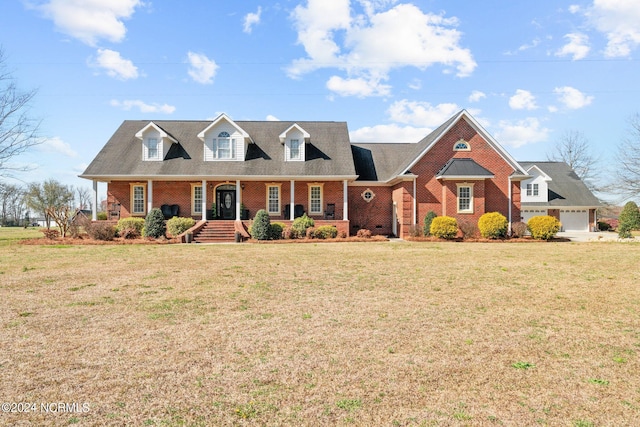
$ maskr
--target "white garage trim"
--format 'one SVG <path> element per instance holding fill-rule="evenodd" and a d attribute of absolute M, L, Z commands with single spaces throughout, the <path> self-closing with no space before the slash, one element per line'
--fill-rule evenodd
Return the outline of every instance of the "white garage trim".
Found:
<path fill-rule="evenodd" d="M 547 215 L 547 210 L 545 209 L 522 209 L 521 212 L 522 222 L 527 223 L 529 219 L 535 216 L 543 216 Z"/>
<path fill-rule="evenodd" d="M 588 209 L 568 209 L 564 210 L 560 210 L 560 221 L 562 224 L 562 231 L 589 231 L 589 214 Z"/>

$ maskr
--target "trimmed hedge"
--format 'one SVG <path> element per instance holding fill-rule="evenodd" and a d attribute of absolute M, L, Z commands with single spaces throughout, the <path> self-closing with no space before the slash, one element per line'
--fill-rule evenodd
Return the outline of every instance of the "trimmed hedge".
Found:
<path fill-rule="evenodd" d="M 166 227 L 163 212 L 158 208 L 152 208 L 145 218 L 144 233 L 145 237 L 149 237 L 156 238 L 164 237 L 166 233 Z"/>
<path fill-rule="evenodd" d="M 489 212 L 491 213 L 486 213 L 481 216 L 478 221 L 478 227 L 482 237 L 494 239 L 503 238 L 506 236 L 508 229 L 508 221 L 505 216 L 498 212 Z"/>
<path fill-rule="evenodd" d="M 136 217 L 130 217 L 126 218 L 122 218 L 118 220 L 116 227 L 116 231 L 119 235 L 127 230 L 131 230 L 132 229 L 137 231 L 138 236 L 142 235 L 142 233 L 145 223 L 145 219 Z M 130 231 L 127 232 L 130 233 Z"/>
<path fill-rule="evenodd" d="M 458 227 L 456 219 L 452 217 L 446 216 L 440 216 L 434 218 L 430 226 L 430 234 L 436 237 L 446 239 L 452 239 L 456 237 L 458 231 Z"/>
<path fill-rule="evenodd" d="M 174 217 L 170 219 L 166 222 L 167 231 L 174 237 L 176 237 L 183 233 L 195 225 L 196 221 L 192 218 L 188 217 Z"/>
<path fill-rule="evenodd" d="M 315 222 L 312 218 L 308 217 L 305 212 L 301 217 L 296 218 L 292 223 L 291 230 L 295 238 L 305 238 L 307 235 L 307 229 L 314 226 Z"/>
<path fill-rule="evenodd" d="M 331 225 L 325 225 L 318 227 L 315 231 L 315 237 L 319 239 L 325 239 L 336 238 L 338 233 L 338 231 L 336 227 Z"/>
<path fill-rule="evenodd" d="M 286 226 L 287 225 L 281 222 L 274 222 L 270 224 L 269 233 L 269 235 L 271 240 L 279 240 L 283 238 L 283 232 Z"/>
<path fill-rule="evenodd" d="M 270 218 L 266 210 L 261 208 L 256 214 L 251 227 L 250 233 L 253 238 L 259 240 L 270 240 L 270 231 L 271 227 Z"/>
<path fill-rule="evenodd" d="M 527 223 L 527 228 L 534 239 L 545 240 L 549 240 L 553 238 L 561 228 L 561 224 L 559 220 L 553 216 L 543 215 L 541 216 L 535 216 L 529 219 Z"/>
<path fill-rule="evenodd" d="M 430 231 L 431 224 L 433 220 L 433 219 L 437 217 L 437 215 L 434 211 L 430 210 L 426 215 L 424 219 L 423 235 L 424 234 L 426 236 L 430 236 L 431 232 Z"/>

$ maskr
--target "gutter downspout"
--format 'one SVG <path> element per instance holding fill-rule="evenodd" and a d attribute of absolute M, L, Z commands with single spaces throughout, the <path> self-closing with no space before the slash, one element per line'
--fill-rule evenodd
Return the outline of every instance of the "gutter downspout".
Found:
<path fill-rule="evenodd" d="M 511 235 L 512 231 L 512 179 L 510 175 L 508 178 L 508 234 Z"/>
<path fill-rule="evenodd" d="M 417 178 L 414 178 L 413 181 L 413 207 L 412 205 L 413 211 L 413 216 L 412 225 L 416 226 L 417 222 L 417 202 L 416 198 L 417 190 L 417 181 L 416 183 Z"/>

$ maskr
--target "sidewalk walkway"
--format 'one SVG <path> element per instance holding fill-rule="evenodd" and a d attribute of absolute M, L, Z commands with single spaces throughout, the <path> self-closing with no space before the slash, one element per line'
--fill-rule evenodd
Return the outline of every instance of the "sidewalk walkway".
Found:
<path fill-rule="evenodd" d="M 631 239 L 620 239 L 617 233 L 613 232 L 589 232 L 569 231 L 567 232 L 561 232 L 557 233 L 557 237 L 561 237 L 569 239 L 575 242 L 585 242 L 608 241 L 619 241 L 623 242 L 630 241 L 640 241 L 638 237 Z"/>

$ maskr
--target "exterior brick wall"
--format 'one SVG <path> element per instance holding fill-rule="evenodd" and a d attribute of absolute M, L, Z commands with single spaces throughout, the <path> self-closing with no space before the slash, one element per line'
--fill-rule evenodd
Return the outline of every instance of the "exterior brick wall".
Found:
<path fill-rule="evenodd" d="M 355 234 L 360 229 L 369 229 L 373 234 L 388 235 L 392 235 L 392 205 L 390 201 L 392 198 L 392 188 L 387 186 L 373 186 L 369 187 L 357 186 L 352 186 L 348 188 L 349 218 L 351 225 L 351 234 Z M 362 193 L 367 189 L 371 190 L 375 195 L 372 200 L 368 202 L 362 197 Z"/>

